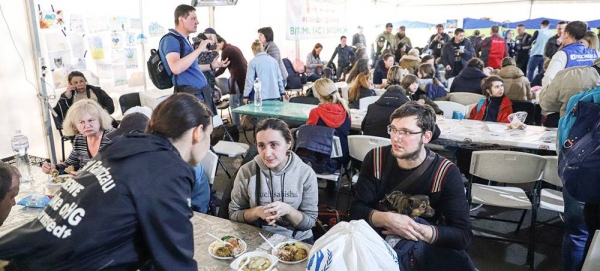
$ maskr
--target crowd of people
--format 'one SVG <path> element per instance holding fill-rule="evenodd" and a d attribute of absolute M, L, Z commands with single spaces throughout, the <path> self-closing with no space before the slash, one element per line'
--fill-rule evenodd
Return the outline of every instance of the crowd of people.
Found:
<path fill-rule="evenodd" d="M 440 130 L 435 123 L 436 116 L 444 113 L 434 101 L 446 99 L 450 92 L 470 92 L 485 96 L 467 115 L 471 119 L 495 122 L 509 122 L 513 101 L 538 99 L 546 115 L 546 126 L 553 126 L 552 120 L 564 115 L 569 97 L 582 90 L 600 85 L 600 60 L 598 37 L 582 22 L 559 23 L 553 36 L 546 19 L 533 35 L 526 33 L 523 25 L 500 34 L 499 26 L 491 26 L 489 37 L 484 38 L 479 31 L 467 38 L 463 29 L 457 28 L 450 37 L 439 24 L 424 49 L 414 47 L 403 25 L 393 34 L 393 25 L 388 23 L 372 44 L 370 56 L 361 26 L 348 45 L 344 35 L 328 62 L 321 61 L 322 44 L 316 43 L 304 63 L 307 77 L 320 104 L 310 111 L 306 125 L 316 127 L 308 137 L 331 133 L 339 137 L 342 153 L 336 162 L 346 165 L 350 162 L 348 139 L 351 123 L 350 108 L 358 108 L 361 98 L 376 96 L 375 88 L 386 90 L 368 109 L 361 126 L 363 134 L 389 138 L 392 145 L 370 150 L 362 162 L 350 211 L 351 219 L 363 219 L 383 236 L 394 235 L 421 243 L 420 270 L 438 270 L 451 266 L 456 270 L 477 270 L 466 252 L 473 236 L 461 171 L 450 161 L 426 148 L 425 144 L 440 137 Z M 58 113 L 65 135 L 74 136 L 73 149 L 68 159 L 57 164 L 42 163 L 43 173 L 72 174 L 70 188 L 61 190 L 36 219 L 0 238 L 0 259 L 9 261 L 6 270 L 69 269 L 155 269 L 197 270 L 190 218 L 194 211 L 206 213 L 210 208 L 210 187 L 200 162 L 209 150 L 216 102 L 221 99 L 215 78 L 229 70 L 230 106 L 234 108 L 251 102 L 259 90 L 263 100 L 287 100 L 285 90 L 293 75 L 275 42 L 271 27 L 258 28 L 256 41 L 249 44 L 255 58 L 247 61 L 238 47 L 230 44 L 212 28 L 207 28 L 190 43 L 188 37 L 197 31 L 198 20 L 194 6 L 179 5 L 174 12 L 175 27 L 160 42 L 159 50 L 176 92 L 151 111 L 138 108 L 127 111 L 119 124 L 110 117 L 115 107 L 111 98 L 101 88 L 89 85 L 82 72 L 73 72 L 68 76 L 69 86 L 53 109 Z M 307 243 L 315 242 L 312 229 L 317 219 L 319 198 L 316 171 L 293 149 L 295 136 L 284 121 L 271 118 L 262 120 L 255 127 L 257 155 L 241 166 L 232 183 L 227 215 L 230 220 L 245 223 Z M 574 270 L 581 265 L 588 237 L 583 214 L 584 204 L 573 199 L 565 192 L 565 226 L 563 262 L 565 270 Z M 431 206 L 436 210 L 435 216 L 427 219 L 413 219 L 405 215 L 377 210 L 377 204 L 390 192 L 396 190 L 429 196 Z M 9 213 L 19 191 L 19 171 L 3 162 L 0 166 L 0 226 Z M 347 100 L 342 97 L 335 84 L 336 79 L 349 85 Z M 233 114 L 232 123 L 240 125 L 240 116 Z M 418 181 L 413 182 L 414 172 L 419 172 Z"/>

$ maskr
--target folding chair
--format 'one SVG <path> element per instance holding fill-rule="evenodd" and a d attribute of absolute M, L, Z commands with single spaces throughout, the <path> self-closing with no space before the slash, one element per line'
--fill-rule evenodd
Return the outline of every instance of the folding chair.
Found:
<path fill-rule="evenodd" d="M 559 189 L 545 188 L 540 190 L 540 197 L 539 208 L 557 212 L 558 212 L 560 217 L 564 210 L 564 202 L 562 190 L 563 183 L 558 175 L 558 158 L 555 156 L 547 156 L 546 158 L 547 160 L 545 168 L 543 172 L 542 181 L 546 182 L 557 187 Z M 541 188 L 541 182 L 539 187 Z"/>
<path fill-rule="evenodd" d="M 544 157 L 532 154 L 512 151 L 505 151 L 492 150 L 488 151 L 477 151 L 472 153 L 472 158 L 470 168 L 471 177 L 469 181 L 468 197 L 469 203 L 495 206 L 520 210 L 532 210 L 532 215 L 530 229 L 530 234 L 527 258 L 527 262 L 533 270 L 534 260 L 537 207 L 537 200 L 536 185 L 544 169 L 546 162 Z M 525 192 L 522 188 L 511 186 L 499 186 L 491 185 L 491 181 L 507 184 L 532 184 L 532 188 L 530 192 L 532 200 L 530 200 Z M 490 181 L 488 185 L 473 183 L 473 175 Z M 509 241 L 519 243 L 527 243 L 521 241 L 495 237 L 480 236 L 482 237 L 502 241 Z M 487 217 L 486 219 L 516 223 L 512 221 Z"/>
<path fill-rule="evenodd" d="M 458 103 L 465 105 L 474 104 L 472 103 L 477 103 L 483 98 L 485 98 L 485 96 L 478 94 L 471 93 L 465 92 L 452 92 L 447 95 L 450 101 Z"/>
<path fill-rule="evenodd" d="M 457 111 L 461 113 L 466 117 L 468 113 L 467 112 L 467 106 L 463 105 L 459 103 L 448 101 L 434 101 L 438 106 L 444 113 L 444 118 L 448 119 L 452 119 L 454 111 Z"/>
<path fill-rule="evenodd" d="M 362 110 L 366 110 L 370 104 L 372 104 L 376 102 L 380 97 L 378 96 L 370 96 L 368 97 L 360 98 L 359 101 L 359 109 Z"/>
<path fill-rule="evenodd" d="M 130 93 L 122 95 L 119 98 L 119 102 L 122 114 L 123 114 L 129 109 L 136 106 L 141 106 L 140 96 L 138 92 L 133 92 L 135 93 Z"/>
<path fill-rule="evenodd" d="M 224 130 L 224 137 L 228 137 L 232 141 L 220 140 L 218 143 L 211 147 L 211 150 L 219 157 L 218 162 L 221 166 L 229 178 L 231 178 L 231 176 L 224 164 L 220 159 L 220 156 L 224 155 L 233 158 L 237 157 L 242 156 L 246 153 L 249 148 L 249 145 L 244 143 L 234 142 L 233 138 L 226 129 L 222 129 Z M 223 121 L 220 116 L 216 115 L 217 116 L 213 116 L 213 127 L 217 128 L 223 125 Z"/>
<path fill-rule="evenodd" d="M 220 77 L 216 79 L 216 85 L 221 91 L 221 93 L 222 97 L 226 95 L 230 94 L 230 87 L 229 82 L 230 78 Z M 229 114 L 229 118 L 231 122 L 231 114 L 230 103 L 229 99 L 221 98 L 221 100 L 216 104 L 216 108 L 220 111 L 221 119 L 223 114 L 223 110 L 227 109 Z"/>
<path fill-rule="evenodd" d="M 340 193 L 341 183 L 342 177 L 345 172 L 346 166 L 339 162 L 339 167 L 335 173 L 329 174 L 316 174 L 317 179 L 321 179 L 331 181 L 337 182 L 336 188 L 335 197 L 335 203 L 334 205 L 336 209 L 338 209 L 339 191 Z M 337 136 L 333 136 L 333 141 L 332 149 L 331 158 L 339 158 L 343 156 L 343 151 L 342 151 L 340 138 Z"/>
<path fill-rule="evenodd" d="M 207 153 L 201 162 L 201 163 L 208 178 L 209 183 L 211 186 L 213 185 L 219 160 L 219 158 L 216 154 L 211 151 L 208 151 Z"/>
<path fill-rule="evenodd" d="M 54 121 L 55 127 L 59 133 L 61 140 L 62 162 L 66 160 L 65 149 L 65 143 L 66 141 L 70 141 L 72 145 L 74 138 L 74 136 L 65 136 L 62 131 L 62 125 L 63 121 L 59 114 L 56 116 L 52 115 Z"/>
<path fill-rule="evenodd" d="M 391 140 L 388 138 L 384 138 L 375 136 L 363 135 L 348 135 L 349 156 L 357 161 L 362 162 L 367 153 L 373 149 L 379 147 L 391 145 Z M 357 183 L 358 177 L 358 172 L 352 175 L 350 183 L 350 196 L 348 197 L 348 201 L 347 206 L 349 206 L 350 200 L 352 193 L 353 184 Z"/>

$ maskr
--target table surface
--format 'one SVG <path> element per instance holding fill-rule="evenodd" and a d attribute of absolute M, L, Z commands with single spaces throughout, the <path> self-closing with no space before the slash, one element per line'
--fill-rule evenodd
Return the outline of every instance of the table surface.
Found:
<path fill-rule="evenodd" d="M 297 103 L 293 103 L 277 101 L 263 101 L 263 106 L 259 107 L 254 106 L 254 104 L 248 104 L 231 110 L 233 112 L 259 118 L 267 118 L 271 117 L 286 120 L 292 120 L 306 122 L 308 119 L 309 114 L 311 110 L 317 107 L 316 105 Z M 361 129 L 361 124 L 365 114 L 366 114 L 366 110 L 351 109 L 351 125 L 352 129 L 359 130 Z"/>
<path fill-rule="evenodd" d="M 208 246 L 215 240 L 206 234 L 207 232 L 219 237 L 230 235 L 240 238 L 246 242 L 247 246 L 246 252 L 259 251 L 270 253 L 270 246 L 260 237 L 259 232 L 269 239 L 269 241 L 275 245 L 279 243 L 292 240 L 290 238 L 277 234 L 273 234 L 253 226 L 195 212 L 191 220 L 194 230 L 194 258 L 197 262 L 200 270 L 231 270 L 228 265 L 234 260 L 220 260 L 212 257 L 208 252 Z M 30 208 L 19 205 L 15 205 L 2 226 L 0 226 L 0 237 L 11 231 L 29 222 L 37 217 L 44 208 Z M 42 172 L 40 167 L 32 166 L 32 174 L 34 178 L 33 182 L 21 183 L 20 191 L 16 198 L 17 202 L 28 195 L 35 194 L 45 194 L 45 183 L 48 179 L 48 175 Z M 280 263 L 276 266 L 281 270 L 291 271 L 298 270 L 305 270 L 307 261 L 291 265 Z"/>
<path fill-rule="evenodd" d="M 306 122 L 308 120 L 308 116 L 311 110 L 318 106 L 308 104 L 284 102 L 278 101 L 263 101 L 263 106 L 256 106 L 252 103 L 232 109 L 232 112 L 252 116 L 252 117 L 265 118 L 273 117 L 288 120 L 302 121 Z"/>
<path fill-rule="evenodd" d="M 556 145 L 557 129 L 531 125 L 527 126 L 525 130 L 514 129 L 510 130 L 494 131 L 490 131 L 488 125 L 502 125 L 506 126 L 506 124 L 465 119 L 461 120 L 453 119 L 439 119 L 435 122 L 439 127 L 441 131 L 440 138 L 448 139 L 460 142 L 471 143 L 480 143 L 495 144 L 512 147 L 518 147 L 530 149 L 556 150 Z"/>

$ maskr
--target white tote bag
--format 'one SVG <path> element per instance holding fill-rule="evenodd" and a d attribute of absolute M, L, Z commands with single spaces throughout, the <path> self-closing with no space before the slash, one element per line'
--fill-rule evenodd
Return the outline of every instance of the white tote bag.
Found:
<path fill-rule="evenodd" d="M 339 270 L 383 270 L 390 271 L 399 270 L 398 258 L 396 252 L 363 220 L 355 220 L 350 222 L 341 222 L 337 224 L 324 235 L 316 241 L 311 250 L 309 255 L 309 259 L 306 270 L 312 271 Z"/>

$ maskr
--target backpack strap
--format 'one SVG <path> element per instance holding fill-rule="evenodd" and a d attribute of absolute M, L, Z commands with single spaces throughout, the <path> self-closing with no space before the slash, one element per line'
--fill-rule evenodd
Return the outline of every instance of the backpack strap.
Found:
<path fill-rule="evenodd" d="M 477 105 L 476 113 L 479 113 L 481 109 L 485 102 L 485 98 L 484 98 L 480 99 L 480 100 Z"/>
<path fill-rule="evenodd" d="M 184 45 L 180 38 L 176 35 L 170 32 L 163 36 L 159 42 L 159 46 L 164 38 L 169 35 L 175 37 L 178 42 L 179 42 L 180 48 L 179 53 L 180 51 L 180 58 L 181 58 L 184 52 Z M 174 75 L 171 71 L 170 75 L 171 79 L 173 76 L 177 76 L 178 75 Z M 177 80 L 175 80 L 175 82 L 174 86 L 177 86 Z M 161 51 L 159 47 L 158 53 L 161 54 Z M 164 58 L 166 63 L 166 56 L 163 55 Z M 168 70 L 167 73 L 169 73 Z"/>
<path fill-rule="evenodd" d="M 441 163 L 439 163 L 436 172 L 435 171 L 433 182 L 432 181 L 431 193 L 441 192 L 443 186 L 443 182 L 446 175 L 448 171 L 453 163 L 447 159 L 443 157 L 441 157 Z"/>

